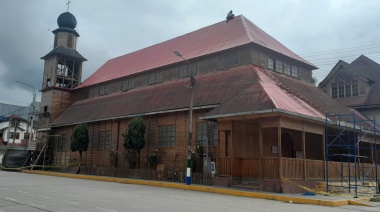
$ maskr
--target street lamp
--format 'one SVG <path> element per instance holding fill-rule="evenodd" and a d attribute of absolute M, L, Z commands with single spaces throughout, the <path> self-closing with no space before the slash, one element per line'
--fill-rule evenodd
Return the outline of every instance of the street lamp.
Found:
<path fill-rule="evenodd" d="M 35 90 L 34 86 L 28 84 L 20 81 L 15 81 L 18 83 L 28 86 L 33 88 L 33 94 L 32 109 L 32 116 L 30 117 L 31 121 L 31 127 L 29 137 L 29 147 L 31 143 L 31 139 L 33 134 L 33 119 L 34 121 L 33 117 L 35 110 L 35 99 L 36 97 Z"/>
<path fill-rule="evenodd" d="M 190 75 L 190 82 L 191 96 L 189 112 L 189 127 L 188 146 L 187 164 L 186 179 L 186 184 L 189 185 L 191 184 L 191 156 L 192 130 L 193 102 L 194 87 L 196 82 L 194 78 L 194 74 L 191 68 Z M 185 61 L 191 66 L 193 65 L 186 59 L 185 59 L 179 51 L 173 51 L 175 55 L 182 58 Z"/>

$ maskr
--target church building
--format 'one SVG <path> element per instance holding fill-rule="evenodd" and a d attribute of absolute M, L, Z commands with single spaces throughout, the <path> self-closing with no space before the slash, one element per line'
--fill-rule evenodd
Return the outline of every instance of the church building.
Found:
<path fill-rule="evenodd" d="M 147 156 L 157 153 L 157 167 L 165 172 L 186 173 L 186 162 L 189 152 L 189 144 L 198 162 L 194 173 L 210 173 L 210 166 L 215 164 L 215 172 L 211 182 L 215 185 L 231 186 L 243 183 L 248 179 L 254 179 L 258 189 L 279 192 L 293 192 L 294 186 L 283 183 L 282 178 L 297 180 L 305 186 L 338 174 L 334 167 L 340 167 L 340 162 L 326 169 L 326 151 L 331 138 L 325 135 L 333 132 L 336 126 L 328 123 L 338 123 L 353 132 L 355 125 L 350 125 L 350 120 L 325 114 L 355 114 L 355 120 L 366 122 L 361 126 L 370 128 L 366 117 L 342 105 L 313 85 L 312 72 L 318 68 L 293 52 L 242 15 L 234 17 L 227 22 L 225 20 L 183 35 L 109 60 L 90 76 L 82 81 L 82 64 L 87 60 L 75 49 L 79 33 L 75 30 L 77 22 L 72 13 L 66 12 L 57 17 L 58 27 L 54 32 L 54 49 L 40 59 L 45 60 L 43 75 L 41 109 L 42 114 L 39 120 L 39 137 L 51 143 L 51 156 L 56 164 L 65 164 L 79 159 L 79 153 L 70 151 L 70 139 L 74 127 L 80 123 L 86 123 L 89 130 L 90 140 L 88 151 L 83 153 L 81 171 L 108 167 L 120 172 L 130 169 L 124 158 L 123 136 L 131 120 L 137 116 L 142 117 L 147 128 L 145 136 L 146 144 L 140 155 L 141 164 L 147 164 Z M 373 164 L 373 157 L 379 157 L 380 153 L 376 135 L 372 133 L 365 136 L 364 142 L 371 146 L 372 158 L 366 162 Z M 328 153 L 341 153 L 339 149 L 332 148 Z M 110 155 L 115 153 L 118 159 L 110 161 Z"/>

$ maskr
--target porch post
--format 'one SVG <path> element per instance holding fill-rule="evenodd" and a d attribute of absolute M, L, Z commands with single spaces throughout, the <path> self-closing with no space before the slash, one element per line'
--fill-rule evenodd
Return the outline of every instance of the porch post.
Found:
<path fill-rule="evenodd" d="M 306 151 L 305 151 L 306 149 L 305 144 L 306 146 L 305 141 L 305 125 L 303 121 L 303 125 L 302 123 L 303 127 L 302 136 L 302 146 L 303 160 L 304 176 L 304 178 L 305 182 L 307 178 L 306 174 L 307 176 L 306 172 L 307 174 L 306 169 Z"/>
<path fill-rule="evenodd" d="M 260 163 L 260 170 L 259 168 L 260 172 L 260 178 L 263 178 L 263 168 L 264 170 L 263 161 L 264 163 L 263 158 L 263 146 L 262 131 L 262 127 L 261 118 L 259 121 L 259 147 Z"/>
<path fill-rule="evenodd" d="M 281 179 L 283 178 L 282 167 L 282 155 L 281 138 L 281 117 L 279 117 L 278 122 L 278 156 L 279 172 L 279 178 Z"/>
<path fill-rule="evenodd" d="M 322 137 L 323 145 L 323 158 L 324 164 L 323 162 L 324 166 L 324 180 L 328 179 L 327 178 L 326 167 L 327 169 L 326 164 L 326 136 L 325 138 L 326 134 L 326 130 L 324 130 L 323 133 Z"/>

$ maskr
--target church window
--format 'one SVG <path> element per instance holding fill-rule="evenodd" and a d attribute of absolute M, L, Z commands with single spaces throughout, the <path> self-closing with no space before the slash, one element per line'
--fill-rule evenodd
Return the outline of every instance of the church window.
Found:
<path fill-rule="evenodd" d="M 54 38 L 54 48 L 58 47 L 57 46 L 58 39 L 58 35 L 56 34 Z"/>
<path fill-rule="evenodd" d="M 154 72 L 156 73 L 151 73 L 149 76 L 149 84 L 154 84 L 162 82 L 162 72 Z"/>
<path fill-rule="evenodd" d="M 163 147 L 174 147 L 175 145 L 175 126 L 171 125 L 172 126 L 162 126 L 158 127 L 158 146 Z"/>
<path fill-rule="evenodd" d="M 180 65 L 179 72 L 179 78 L 182 78 L 191 76 L 191 74 L 195 75 L 196 73 L 196 67 L 198 67 L 194 64 L 185 64 L 181 66 Z"/>
<path fill-rule="evenodd" d="M 99 132 L 98 149 L 101 150 L 107 150 L 111 149 L 111 131 L 101 131 Z"/>
<path fill-rule="evenodd" d="M 68 48 L 73 48 L 73 35 L 72 34 L 68 34 L 67 45 Z"/>
<path fill-rule="evenodd" d="M 51 85 L 51 80 L 50 79 L 51 78 L 47 79 L 46 83 L 46 87 L 50 87 Z"/>
<path fill-rule="evenodd" d="M 102 85 L 104 86 L 100 86 L 99 91 L 99 95 L 105 95 L 110 93 L 110 85 Z"/>
<path fill-rule="evenodd" d="M 122 91 L 126 91 L 134 88 L 135 86 L 134 80 L 130 79 L 126 79 L 128 80 L 124 80 L 122 83 Z"/>
<path fill-rule="evenodd" d="M 276 70 L 274 71 L 281 73 L 283 73 L 283 65 L 282 61 L 276 60 L 275 62 Z"/>
<path fill-rule="evenodd" d="M 197 126 L 197 145 L 202 144 L 202 146 L 212 145 L 216 146 L 217 144 L 217 127 L 216 123 L 209 123 L 211 124 L 203 123 L 199 123 Z M 206 141 L 208 140 L 209 142 Z"/>
<path fill-rule="evenodd" d="M 80 97 L 79 97 L 81 100 L 86 99 L 90 98 L 89 97 L 89 90 L 84 90 L 79 93 Z"/>
<path fill-rule="evenodd" d="M 270 70 L 274 70 L 274 63 L 275 59 L 271 57 L 268 57 L 268 64 L 267 68 Z"/>
<path fill-rule="evenodd" d="M 297 66 L 293 66 L 292 64 L 291 69 L 291 75 L 294 77 L 298 78 L 299 76 L 299 68 Z"/>
<path fill-rule="evenodd" d="M 237 53 L 233 53 L 232 55 L 231 53 L 228 57 L 228 67 L 232 67 L 240 65 L 239 64 L 239 54 Z"/>
<path fill-rule="evenodd" d="M 290 75 L 291 69 L 290 64 L 284 62 L 284 74 L 289 75 Z"/>
<path fill-rule="evenodd" d="M 227 69 L 228 65 L 228 59 L 227 55 L 221 55 L 223 56 L 219 56 L 217 62 L 218 60 L 217 65 L 218 70 L 225 69 Z"/>
<path fill-rule="evenodd" d="M 56 149 L 58 151 L 65 151 L 67 146 L 67 142 L 68 138 L 67 135 L 63 135 L 60 137 L 58 137 Z"/>

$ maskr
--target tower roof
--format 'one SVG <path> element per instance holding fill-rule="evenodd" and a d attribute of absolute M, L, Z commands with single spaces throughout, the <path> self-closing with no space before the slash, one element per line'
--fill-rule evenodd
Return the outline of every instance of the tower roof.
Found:
<path fill-rule="evenodd" d="M 172 39 L 131 53 L 118 57 L 109 60 L 81 84 L 76 88 L 81 88 L 92 85 L 127 76 L 149 70 L 180 62 L 183 60 L 173 54 L 173 50 L 179 50 L 186 59 L 190 59 L 197 58 L 248 44 L 254 44 L 276 52 L 280 54 L 298 61 L 308 66 L 312 69 L 316 69 L 316 67 L 296 54 L 244 17 L 240 15 L 231 20 L 227 23 L 223 21 Z"/>
<path fill-rule="evenodd" d="M 57 23 L 60 28 L 63 27 L 72 28 L 70 29 L 75 29 L 76 25 L 77 25 L 77 21 L 74 15 L 73 15 L 69 12 L 65 12 L 61 14 L 60 14 L 57 20 Z"/>
<path fill-rule="evenodd" d="M 77 21 L 74 15 L 69 12 L 65 12 L 61 14 L 60 14 L 58 18 L 57 19 L 57 24 L 60 27 L 52 31 L 54 34 L 58 32 L 69 32 L 75 34 L 76 37 L 79 37 L 79 35 L 75 29 L 77 24 Z"/>

